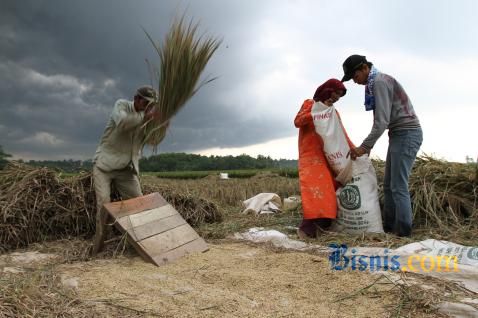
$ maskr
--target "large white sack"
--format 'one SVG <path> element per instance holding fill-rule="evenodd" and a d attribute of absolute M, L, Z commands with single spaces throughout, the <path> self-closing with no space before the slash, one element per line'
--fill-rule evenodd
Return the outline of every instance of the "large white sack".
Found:
<path fill-rule="evenodd" d="M 375 170 L 368 156 L 364 155 L 351 162 L 352 179 L 347 184 L 336 191 L 338 210 L 338 214 L 335 223 L 334 230 L 352 234 L 359 234 L 365 232 L 383 233 L 382 221 L 378 195 L 378 188 Z"/>
<path fill-rule="evenodd" d="M 344 131 L 337 114 L 334 106 L 329 107 L 320 102 L 315 102 L 311 110 L 311 113 L 316 131 L 321 137 L 324 143 L 324 151 L 328 162 L 331 168 L 337 176 L 336 180 L 345 186 L 338 189 L 336 193 L 338 205 L 338 212 L 335 226 L 335 230 L 356 234 L 364 232 L 373 232 L 382 233 L 383 231 L 380 206 L 379 206 L 377 181 L 375 171 L 368 156 L 363 156 L 354 161 L 346 157 L 350 149 Z"/>
<path fill-rule="evenodd" d="M 261 214 L 270 214 L 281 211 L 282 203 L 281 198 L 277 194 L 273 193 L 260 193 L 253 197 L 243 201 L 243 205 L 244 209 L 242 212 L 244 214 L 255 213 L 256 215 Z"/>
<path fill-rule="evenodd" d="M 320 102 L 315 102 L 311 110 L 313 120 L 316 132 L 321 136 L 324 142 L 324 153 L 331 168 L 337 176 L 346 167 L 347 163 L 350 159 L 346 158 L 348 151 L 349 153 L 350 148 L 339 120 L 334 106 L 329 107 Z"/>

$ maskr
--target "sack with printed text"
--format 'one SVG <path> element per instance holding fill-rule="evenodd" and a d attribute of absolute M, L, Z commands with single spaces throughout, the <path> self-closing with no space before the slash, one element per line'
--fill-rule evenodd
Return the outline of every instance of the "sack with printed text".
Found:
<path fill-rule="evenodd" d="M 346 136 L 339 118 L 334 106 L 329 107 L 320 102 L 316 102 L 313 106 L 311 111 L 316 132 L 320 135 L 324 143 L 324 149 L 325 155 L 330 166 L 336 176 L 336 180 L 344 186 L 338 189 L 336 192 L 338 207 L 337 218 L 333 227 L 337 231 L 355 234 L 366 232 L 371 232 L 382 233 L 383 229 L 380 209 L 378 197 L 378 190 L 376 174 L 371 161 L 368 156 L 363 156 L 353 161 L 346 156 L 350 149 Z"/>

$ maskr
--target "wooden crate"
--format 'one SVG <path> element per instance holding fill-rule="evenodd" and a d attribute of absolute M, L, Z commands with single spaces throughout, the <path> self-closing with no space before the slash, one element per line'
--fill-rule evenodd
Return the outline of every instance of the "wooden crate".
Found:
<path fill-rule="evenodd" d="M 197 252 L 203 252 L 209 249 L 207 244 L 170 204 L 158 193 L 155 193 L 127 200 L 109 203 L 104 205 L 104 210 L 115 220 L 114 225 L 123 233 L 127 233 L 129 240 L 144 259 L 153 263 L 159 265 L 173 261 L 187 254 Z"/>

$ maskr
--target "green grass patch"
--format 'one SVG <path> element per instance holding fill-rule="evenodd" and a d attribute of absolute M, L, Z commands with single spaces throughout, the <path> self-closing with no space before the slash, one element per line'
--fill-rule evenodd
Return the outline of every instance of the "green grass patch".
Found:
<path fill-rule="evenodd" d="M 279 168 L 281 169 L 276 169 L 273 171 L 281 176 L 291 178 L 298 178 L 298 169 L 296 168 Z"/>
<path fill-rule="evenodd" d="M 240 179 L 253 177 L 259 174 L 275 174 L 283 177 L 294 178 L 298 178 L 298 168 L 273 168 L 271 169 L 253 169 L 231 170 L 198 171 L 175 171 L 147 172 L 141 172 L 141 176 L 154 176 L 159 178 L 178 179 L 199 179 L 210 176 L 216 176 L 219 178 L 219 173 L 228 173 L 228 177 Z M 89 173 L 89 171 L 79 172 L 69 172 L 59 171 L 58 176 L 63 179 L 77 176 L 82 173 Z"/>
<path fill-rule="evenodd" d="M 198 179 L 206 177 L 213 174 L 213 172 L 209 171 L 167 171 L 163 172 L 148 172 L 142 173 L 142 175 L 155 176 L 160 178 L 177 179 Z"/>
<path fill-rule="evenodd" d="M 281 176 L 293 178 L 297 178 L 298 174 L 298 169 L 288 168 L 286 169 L 255 169 L 233 170 L 207 171 L 176 171 L 154 172 L 143 172 L 142 175 L 149 176 L 155 176 L 160 178 L 177 179 L 198 179 L 210 176 L 216 176 L 219 178 L 220 173 L 227 173 L 229 178 L 250 178 L 259 174 L 268 173 L 273 174 L 277 174 Z"/>

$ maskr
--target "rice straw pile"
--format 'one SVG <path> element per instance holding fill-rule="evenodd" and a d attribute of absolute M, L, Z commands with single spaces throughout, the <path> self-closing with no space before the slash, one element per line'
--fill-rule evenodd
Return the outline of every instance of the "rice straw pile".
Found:
<path fill-rule="evenodd" d="M 412 200 L 414 218 L 414 228 L 423 229 L 449 237 L 460 236 L 474 238 L 478 237 L 478 179 L 475 166 L 470 164 L 447 162 L 424 155 L 416 159 L 410 178 L 409 187 Z M 384 161 L 374 161 L 379 182 L 380 186 L 383 181 Z M 382 188 L 379 193 L 383 193 Z"/>
<path fill-rule="evenodd" d="M 214 223 L 223 221 L 223 216 L 216 204 L 208 200 L 185 192 L 179 191 L 167 186 L 160 186 L 144 185 L 144 194 L 148 193 L 159 192 L 165 199 L 169 203 L 174 206 L 185 220 L 192 226 L 198 226 L 205 223 Z"/>
<path fill-rule="evenodd" d="M 62 179 L 57 172 L 48 168 L 36 168 L 14 162 L 11 162 L 4 170 L 0 170 L 0 253 L 13 249 L 27 246 L 32 243 L 55 239 L 76 237 L 89 238 L 95 233 L 95 221 L 96 209 L 95 196 L 90 173 L 83 173 L 79 175 Z M 158 190 L 169 203 L 173 205 L 186 221 L 193 226 L 197 226 L 204 222 L 209 223 L 222 221 L 222 215 L 217 206 L 208 200 L 179 193 L 171 188 L 162 187 L 157 189 L 147 188 L 143 189 L 145 194 Z M 117 194 L 113 192 L 113 198 L 120 199 Z"/>
<path fill-rule="evenodd" d="M 430 157 L 419 157 L 416 162 L 410 182 L 410 187 L 412 190 L 412 194 L 414 210 L 414 219 L 421 227 L 428 228 L 438 227 L 440 231 L 449 234 L 456 231 L 463 233 L 469 231 L 474 231 L 478 235 L 478 185 L 475 176 L 475 169 L 473 165 L 456 163 L 451 163 L 434 159 Z"/>
<path fill-rule="evenodd" d="M 149 39 L 153 45 L 160 58 L 160 65 L 159 69 L 153 68 L 153 74 L 159 83 L 158 84 L 159 100 L 152 105 L 159 114 L 159 119 L 147 122 L 145 128 L 145 143 L 157 147 L 164 137 L 170 120 L 201 87 L 214 79 L 204 80 L 198 84 L 201 74 L 212 56 L 219 46 L 221 41 L 211 37 L 203 36 L 197 37 L 198 25 L 191 22 L 187 25 L 184 23 L 184 16 L 180 19 L 175 21 L 171 27 L 162 45 L 156 44 L 150 35 L 145 31 Z"/>
<path fill-rule="evenodd" d="M 66 237 L 90 235 L 94 234 L 95 214 L 94 193 L 92 187 L 90 174 L 83 174 L 63 180 L 60 179 L 58 173 L 48 168 L 35 168 L 22 164 L 11 162 L 6 166 L 4 170 L 0 170 L 0 252 L 10 249 L 26 246 L 31 243 L 61 237 Z"/>
<path fill-rule="evenodd" d="M 95 196 L 90 173 L 84 173 L 73 177 L 61 178 L 58 172 L 47 168 L 35 168 L 22 164 L 11 162 L 4 170 L 0 170 L 0 252 L 26 246 L 34 242 L 71 237 L 90 238 L 95 232 Z M 414 215 L 414 233 L 421 233 L 427 237 L 452 240 L 467 245 L 476 245 L 478 234 L 478 181 L 476 177 L 476 166 L 469 164 L 451 163 L 424 156 L 417 159 L 409 181 Z M 161 185 L 143 185 L 143 193 L 159 192 L 167 201 L 173 205 L 189 224 L 197 226 L 203 223 L 220 222 L 224 217 L 216 204 L 204 198 L 214 198 L 224 204 L 219 198 L 224 195 L 223 185 L 198 181 L 187 186 L 183 183 L 168 183 L 163 180 Z M 257 182 L 251 179 L 249 183 L 233 185 L 233 193 L 241 193 L 251 188 L 250 182 Z M 380 186 L 383 178 L 383 161 L 374 161 Z M 292 186 L 297 186 L 297 180 L 290 180 Z M 203 192 L 205 188 L 214 193 Z M 275 190 L 280 192 L 280 187 Z"/>

